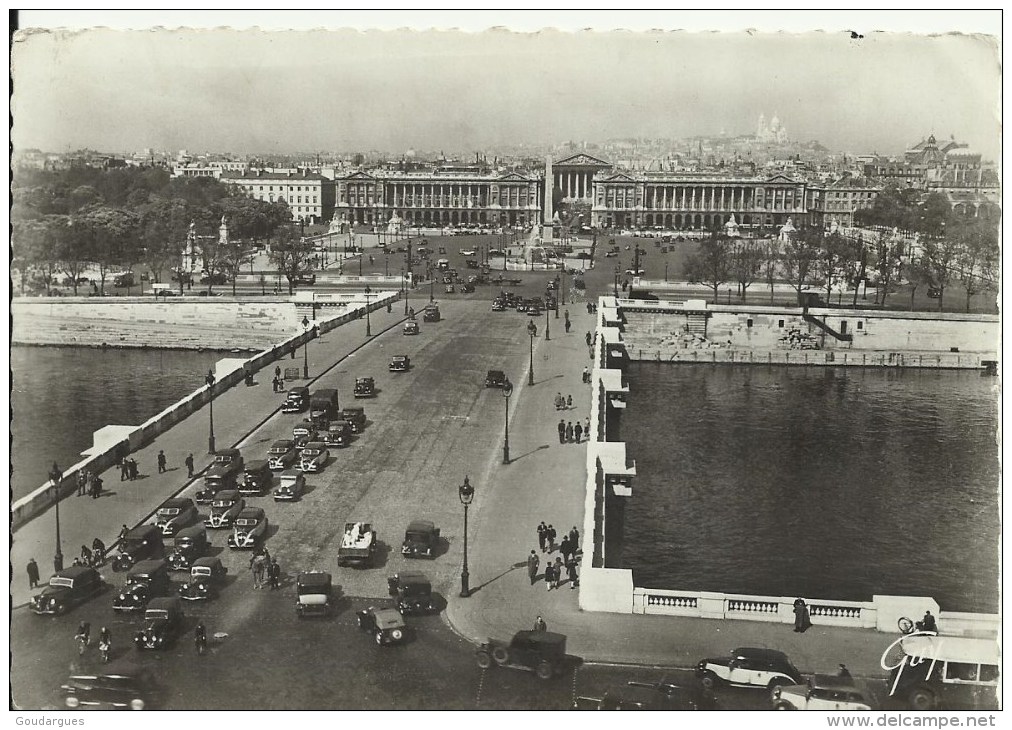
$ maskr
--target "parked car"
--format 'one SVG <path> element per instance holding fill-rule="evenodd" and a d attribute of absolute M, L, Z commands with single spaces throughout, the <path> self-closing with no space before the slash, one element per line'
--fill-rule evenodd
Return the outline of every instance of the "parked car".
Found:
<path fill-rule="evenodd" d="M 85 707 L 101 709 L 127 709 L 139 711 L 157 706 L 161 694 L 149 670 L 125 664 L 121 666 L 95 673 L 79 673 L 71 676 L 61 687 L 65 706 L 72 709 Z"/>
<path fill-rule="evenodd" d="M 350 566 L 362 567 L 369 564 L 373 559 L 377 546 L 377 535 L 370 523 L 356 522 L 354 523 L 346 523 L 343 538 L 338 550 L 337 562 L 339 567 Z"/>
<path fill-rule="evenodd" d="M 403 330 L 403 335 L 418 335 L 420 330 L 417 321 L 410 320 L 404 323 Z"/>
<path fill-rule="evenodd" d="M 806 710 L 829 711 L 872 710 L 872 697 L 865 687 L 861 686 L 851 677 L 846 677 L 816 674 L 805 683 L 793 685 L 778 685 L 771 691 L 771 701 L 774 710 Z"/>
<path fill-rule="evenodd" d="M 354 387 L 354 398 L 366 398 L 375 396 L 375 385 L 373 377 L 358 377 Z"/>
<path fill-rule="evenodd" d="M 215 596 L 220 588 L 227 573 L 227 569 L 222 564 L 219 557 L 203 557 L 196 560 L 190 570 L 190 579 L 179 588 L 179 596 L 184 600 L 206 600 Z"/>
<path fill-rule="evenodd" d="M 662 682 L 656 683 L 629 682 L 609 690 L 602 697 L 591 697 L 581 696 L 574 699 L 573 710 L 634 711 L 680 711 L 713 710 L 717 709 L 716 701 L 712 693 L 697 687 L 684 687 Z"/>
<path fill-rule="evenodd" d="M 488 370 L 485 380 L 485 387 L 491 387 L 500 388 L 504 387 L 507 381 L 505 373 L 500 370 Z"/>
<path fill-rule="evenodd" d="M 517 632 L 509 643 L 492 639 L 480 646 L 476 653 L 478 666 L 485 669 L 497 666 L 533 671 L 540 679 L 548 680 L 562 673 L 569 663 L 566 654 L 566 636 L 548 631 L 534 631 L 527 630 Z"/>
<path fill-rule="evenodd" d="M 293 428 L 294 444 L 297 451 L 300 452 L 300 460 L 302 449 L 309 443 L 313 441 L 317 441 L 319 437 L 319 431 L 321 427 L 325 430 L 329 427 L 329 422 L 315 421 L 304 420 Z"/>
<path fill-rule="evenodd" d="M 460 288 L 461 293 L 474 293 L 475 289 L 474 283 L 463 283 Z"/>
<path fill-rule="evenodd" d="M 431 582 L 423 573 L 412 571 L 403 571 L 388 578 L 388 589 L 396 604 L 397 610 L 403 615 L 413 615 L 429 613 L 436 610 L 437 606 L 432 594 Z"/>
<path fill-rule="evenodd" d="M 435 527 L 434 523 L 428 520 L 414 520 L 407 526 L 401 552 L 406 557 L 413 558 L 418 557 L 433 558 L 440 538 L 440 529 Z"/>
<path fill-rule="evenodd" d="M 206 554 L 210 546 L 205 527 L 201 525 L 195 525 L 179 531 L 174 538 L 173 548 L 168 559 L 169 566 L 173 570 L 189 570 L 194 561 Z"/>
<path fill-rule="evenodd" d="M 360 433 L 365 430 L 367 418 L 363 407 L 349 407 L 342 410 L 340 414 L 340 418 L 348 422 L 353 433 Z"/>
<path fill-rule="evenodd" d="M 243 468 L 243 458 L 239 449 L 235 448 L 228 448 L 216 452 L 214 457 L 213 464 L 226 467 L 239 474 Z"/>
<path fill-rule="evenodd" d="M 341 419 L 330 423 L 327 431 L 324 435 L 324 442 L 330 446 L 344 447 L 349 445 L 351 441 L 353 431 L 351 422 Z"/>
<path fill-rule="evenodd" d="M 699 661 L 696 674 L 705 689 L 712 690 L 719 682 L 742 687 L 752 686 L 765 687 L 771 690 L 777 686 L 802 684 L 805 680 L 783 652 L 771 649 L 742 647 L 734 649 L 730 657 L 710 658 Z"/>
<path fill-rule="evenodd" d="M 137 648 L 151 650 L 161 649 L 173 644 L 182 632 L 183 622 L 183 615 L 179 598 L 175 597 L 156 598 L 149 602 L 144 615 L 144 628 L 135 634 L 134 639 Z"/>
<path fill-rule="evenodd" d="M 233 532 L 229 535 L 227 543 L 230 549 L 251 549 L 257 547 L 266 539 L 268 527 L 268 520 L 262 508 L 246 508 L 238 515 L 233 524 Z"/>
<path fill-rule="evenodd" d="M 282 439 L 274 442 L 268 450 L 268 462 L 271 470 L 284 470 L 294 465 L 298 458 L 298 453 L 296 449 L 294 440 L 290 439 Z"/>
<path fill-rule="evenodd" d="M 279 486 L 274 490 L 273 497 L 275 501 L 295 501 L 301 499 L 305 489 L 305 477 L 303 473 L 295 469 L 290 469 L 285 471 L 280 475 L 279 482 Z"/>
<path fill-rule="evenodd" d="M 392 356 L 388 369 L 392 372 L 407 372 L 410 368 L 410 358 L 406 356 Z"/>
<path fill-rule="evenodd" d="M 75 606 L 86 601 L 105 590 L 106 585 L 101 576 L 94 568 L 83 566 L 74 566 L 58 572 L 50 578 L 48 585 L 38 594 L 31 599 L 31 609 L 34 613 L 42 615 L 62 615 Z"/>
<path fill-rule="evenodd" d="M 195 500 L 197 504 L 211 504 L 219 492 L 226 490 L 233 490 L 237 488 L 237 483 L 241 473 L 228 465 L 214 464 L 204 473 L 204 488 L 195 494 Z"/>
<path fill-rule="evenodd" d="M 235 520 L 245 507 L 245 501 L 241 496 L 238 490 L 223 490 L 217 494 L 211 504 L 211 510 L 204 522 L 205 527 L 213 529 L 229 529 Z"/>
<path fill-rule="evenodd" d="M 330 455 L 326 444 L 322 441 L 313 441 L 306 444 L 301 453 L 300 460 L 300 470 L 305 473 L 315 473 L 321 471 L 325 466 L 329 459 Z"/>
<path fill-rule="evenodd" d="M 377 645 L 384 646 L 403 642 L 407 637 L 407 628 L 403 617 L 396 609 L 388 608 L 370 608 L 357 611 L 357 619 L 359 628 L 368 633 L 372 634 Z"/>
<path fill-rule="evenodd" d="M 199 519 L 196 507 L 190 498 L 171 498 L 162 504 L 155 513 L 156 523 L 160 528 L 164 536 L 173 536 L 181 529 L 194 523 Z"/>
<path fill-rule="evenodd" d="M 491 308 L 493 312 L 498 312 L 505 311 L 506 307 L 506 301 L 499 299 L 494 299 Z"/>
<path fill-rule="evenodd" d="M 440 311 L 438 305 L 431 303 L 426 305 L 423 312 L 423 321 L 428 322 L 436 322 L 440 321 Z"/>
<path fill-rule="evenodd" d="M 289 389 L 282 406 L 282 412 L 287 413 L 296 413 L 305 411 L 309 407 L 310 401 L 310 391 L 308 387 L 304 386 L 295 386 Z"/>
<path fill-rule="evenodd" d="M 119 542 L 117 556 L 113 559 L 112 566 L 114 571 L 119 572 L 127 570 L 137 562 L 149 558 L 161 558 L 164 554 L 164 548 L 161 529 L 155 525 L 143 525 L 129 531 Z"/>
<path fill-rule="evenodd" d="M 254 460 L 245 464 L 243 481 L 239 488 L 240 495 L 248 496 L 260 496 L 269 490 L 272 482 L 272 474 L 268 460 Z"/>
<path fill-rule="evenodd" d="M 168 573 L 168 564 L 163 560 L 146 560 L 138 563 L 128 571 L 125 585 L 113 601 L 113 609 L 117 611 L 143 611 L 150 600 L 156 597 L 167 595 L 171 589 L 171 583 Z"/>
<path fill-rule="evenodd" d="M 297 577 L 296 586 L 297 591 L 296 612 L 299 618 L 311 616 L 328 616 L 332 608 L 332 576 L 326 572 L 313 571 L 300 573 Z"/>

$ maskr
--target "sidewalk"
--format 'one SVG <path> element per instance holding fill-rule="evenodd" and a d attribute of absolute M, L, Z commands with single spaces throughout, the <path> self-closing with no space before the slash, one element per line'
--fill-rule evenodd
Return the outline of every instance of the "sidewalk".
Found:
<path fill-rule="evenodd" d="M 559 444 L 556 427 L 560 416 L 575 423 L 589 415 L 590 388 L 581 382 L 582 367 L 589 364 L 584 336 L 595 322 L 581 301 L 568 306 L 573 327 L 565 334 L 562 317 L 552 322 L 550 342 L 539 336 L 534 357 L 535 385 L 527 385 L 526 372 L 514 395 L 519 401 L 510 424 L 512 463 L 492 469 L 490 486 L 472 508 L 474 516 L 470 534 L 470 598 L 450 597 L 446 617 L 456 631 L 472 641 L 510 638 L 515 630 L 531 628 L 540 614 L 551 630 L 568 635 L 568 652 L 594 662 L 681 667 L 693 667 L 701 658 L 725 655 L 739 645 L 774 648 L 785 651 L 803 673 L 836 672 L 838 663 L 845 663 L 856 676 L 885 676 L 879 664 L 882 653 L 896 637 L 869 630 L 814 626 L 803 634 L 794 633 L 792 625 L 736 620 L 719 620 L 584 612 L 579 609 L 578 594 L 566 581 L 556 590 L 548 591 L 541 577 L 531 586 L 525 562 L 532 548 L 538 551 L 541 574 L 549 557 L 538 549 L 536 527 L 541 520 L 554 525 L 560 538 L 575 525 L 583 529 L 585 445 Z M 573 394 L 574 408 L 563 412 L 554 410 L 555 393 Z"/>
<path fill-rule="evenodd" d="M 96 535 L 111 549 L 124 523 L 131 527 L 145 521 L 160 504 L 190 483 L 183 462 L 189 452 L 193 454 L 196 480 L 212 459 L 208 454 L 209 408 L 205 406 L 143 448 L 130 455 L 138 462 L 139 478 L 135 481 L 121 481 L 118 466 L 101 474 L 105 489 L 101 498 L 69 496 L 60 503 L 61 543 L 65 567 L 69 567 L 84 545 L 90 547 Z M 285 395 L 268 391 L 274 367 L 267 367 L 256 373 L 256 386 L 237 385 L 213 400 L 216 449 L 231 448 L 278 410 Z M 44 585 L 52 573 L 55 544 L 55 509 L 50 509 L 13 533 L 10 555 L 13 576 L 10 589 L 13 608 L 26 604 L 39 589 L 28 590 L 26 566 L 30 558 L 36 558 Z M 310 342 L 307 351 L 311 381 L 289 381 L 288 385 L 309 385 L 327 369 L 366 343 L 364 321 L 354 319 Z M 381 308 L 369 314 L 374 336 L 404 320 L 402 302 L 395 302 L 390 313 Z M 277 361 L 281 368 L 303 366 L 303 356 L 300 351 L 295 359 L 284 358 Z M 165 450 L 169 471 L 157 474 L 156 461 L 159 450 Z"/>

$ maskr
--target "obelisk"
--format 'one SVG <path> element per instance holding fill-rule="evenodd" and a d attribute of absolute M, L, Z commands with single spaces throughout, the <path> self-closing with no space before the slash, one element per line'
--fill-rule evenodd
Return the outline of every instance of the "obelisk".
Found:
<path fill-rule="evenodd" d="M 542 242 L 549 245 L 553 240 L 553 203 L 554 181 L 551 155 L 546 156 L 544 196 L 544 215 L 541 234 Z"/>

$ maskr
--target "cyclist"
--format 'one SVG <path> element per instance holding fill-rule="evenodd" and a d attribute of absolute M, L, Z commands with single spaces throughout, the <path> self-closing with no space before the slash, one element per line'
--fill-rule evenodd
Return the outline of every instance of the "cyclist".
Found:
<path fill-rule="evenodd" d="M 202 622 L 198 621 L 194 630 L 194 637 L 195 647 L 198 654 L 203 654 L 206 649 L 206 633 L 205 628 Z"/>
<path fill-rule="evenodd" d="M 83 654 L 86 648 L 90 643 L 90 622 L 82 621 L 79 626 L 74 638 L 78 642 L 79 648 L 79 653 Z"/>
<path fill-rule="evenodd" d="M 100 631 L 99 640 L 99 649 L 101 653 L 103 662 L 108 662 L 110 649 L 111 649 L 111 632 L 106 627 L 102 627 Z"/>

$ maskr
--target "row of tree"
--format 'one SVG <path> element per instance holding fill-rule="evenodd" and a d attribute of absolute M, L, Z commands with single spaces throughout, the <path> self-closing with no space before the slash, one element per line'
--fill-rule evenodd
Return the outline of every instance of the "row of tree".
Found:
<path fill-rule="evenodd" d="M 250 199 L 243 191 L 210 178 L 169 178 L 167 171 L 154 168 L 130 168 L 105 171 L 89 168 L 60 171 L 31 171 L 20 173 L 13 186 L 12 225 L 13 267 L 19 271 L 23 291 L 31 278 L 50 291 L 58 273 L 63 273 L 77 295 L 80 278 L 87 268 L 98 267 L 101 294 L 109 272 L 141 265 L 151 272 L 156 283 L 171 269 L 179 266 L 191 230 L 197 239 L 196 251 L 211 284 L 220 277 L 233 280 L 250 257 L 253 246 L 276 237 L 284 246 L 298 240 L 288 205 L 282 200 L 272 203 Z M 223 216 L 229 221 L 230 245 L 218 245 L 218 229 Z M 179 275 L 180 287 L 186 277 Z"/>

